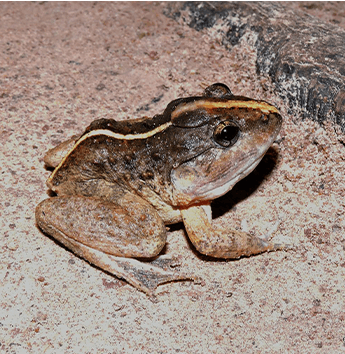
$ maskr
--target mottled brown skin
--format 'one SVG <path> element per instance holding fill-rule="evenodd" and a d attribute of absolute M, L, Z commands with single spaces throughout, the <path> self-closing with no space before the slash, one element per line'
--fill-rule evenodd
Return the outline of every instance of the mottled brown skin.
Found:
<path fill-rule="evenodd" d="M 223 230 L 212 225 L 210 204 L 212 200 L 226 193 L 240 180 L 255 168 L 279 132 L 282 119 L 277 109 L 265 102 L 233 95 L 224 84 L 215 84 L 206 88 L 203 96 L 178 99 L 170 103 L 162 115 L 123 122 L 105 119 L 94 121 L 80 137 L 75 137 L 49 151 L 44 162 L 55 169 L 47 184 L 57 195 L 40 203 L 36 210 L 36 219 L 40 228 L 80 256 L 103 269 L 123 278 L 142 291 L 152 294 L 157 285 L 172 280 L 189 278 L 184 274 L 161 268 L 169 264 L 160 256 L 151 264 L 140 262 L 132 258 L 150 258 L 158 256 L 166 242 L 166 224 L 183 221 L 188 235 L 196 249 L 203 254 L 220 258 L 237 258 L 274 250 L 285 249 L 283 245 L 271 243 L 246 233 L 233 230 Z"/>

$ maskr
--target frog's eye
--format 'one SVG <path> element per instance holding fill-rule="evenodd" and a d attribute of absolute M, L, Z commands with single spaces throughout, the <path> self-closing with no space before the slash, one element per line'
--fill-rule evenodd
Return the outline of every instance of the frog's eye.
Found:
<path fill-rule="evenodd" d="M 208 97 L 222 98 L 226 99 L 230 99 L 233 95 L 231 91 L 225 84 L 220 83 L 216 83 L 212 85 L 207 87 L 204 91 L 203 96 Z"/>
<path fill-rule="evenodd" d="M 240 130 L 238 126 L 233 123 L 229 122 L 222 122 L 215 128 L 214 135 L 214 140 L 219 144 L 224 147 L 229 147 L 235 144 L 238 139 L 240 135 Z"/>

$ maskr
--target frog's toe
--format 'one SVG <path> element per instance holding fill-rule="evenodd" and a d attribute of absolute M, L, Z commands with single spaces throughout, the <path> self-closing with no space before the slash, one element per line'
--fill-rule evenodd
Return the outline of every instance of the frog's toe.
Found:
<path fill-rule="evenodd" d="M 157 257 L 153 260 L 150 263 L 156 266 L 165 270 L 174 269 L 178 268 L 181 264 L 182 263 L 181 261 L 182 257 L 181 256 L 177 256 L 159 255 L 161 256 Z"/>
<path fill-rule="evenodd" d="M 283 251 L 291 250 L 295 250 L 295 246 L 289 244 L 281 243 L 268 242 L 260 237 L 254 237 L 253 235 L 251 243 L 250 241 L 251 247 L 248 247 L 248 251 L 249 249 L 251 254 L 257 254 L 265 252 L 271 252 L 284 250 Z"/>
<path fill-rule="evenodd" d="M 289 244 L 281 243 L 283 244 L 275 243 L 274 242 L 272 251 L 277 251 L 281 250 L 285 251 L 292 250 L 296 250 L 296 245 L 290 244 Z"/>

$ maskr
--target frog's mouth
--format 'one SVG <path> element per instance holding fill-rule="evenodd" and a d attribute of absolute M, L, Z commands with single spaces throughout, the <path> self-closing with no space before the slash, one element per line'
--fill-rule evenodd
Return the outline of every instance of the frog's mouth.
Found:
<path fill-rule="evenodd" d="M 252 172 L 262 159 L 271 144 L 271 142 L 261 148 L 239 153 L 240 151 L 228 153 L 223 150 L 212 148 L 200 155 L 194 159 L 182 164 L 172 172 L 171 179 L 175 189 L 176 196 L 181 204 L 181 198 L 189 204 L 213 200 L 225 194 L 232 189 L 235 184 Z"/>
<path fill-rule="evenodd" d="M 204 190 L 200 189 L 200 194 L 204 196 L 205 200 L 212 200 L 217 198 L 225 194 L 233 188 L 235 184 L 252 172 L 260 162 L 265 154 L 264 152 L 263 154 L 251 162 L 244 170 L 240 170 L 234 174 L 230 173 L 226 173 L 219 178 L 209 182 L 209 188 L 204 188 Z"/>

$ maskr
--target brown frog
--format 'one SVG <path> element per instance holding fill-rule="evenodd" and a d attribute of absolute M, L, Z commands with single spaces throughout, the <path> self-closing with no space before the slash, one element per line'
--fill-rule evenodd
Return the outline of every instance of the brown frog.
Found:
<path fill-rule="evenodd" d="M 48 187 L 58 195 L 45 200 L 36 207 L 36 220 L 40 228 L 78 255 L 99 267 L 124 279 L 142 291 L 152 295 L 158 284 L 178 279 L 185 279 L 186 275 L 165 267 L 169 262 L 162 256 L 158 257 L 166 242 L 166 225 L 182 221 L 192 243 L 200 253 L 217 258 L 232 259 L 286 248 L 286 246 L 273 243 L 246 233 L 234 230 L 225 230 L 211 224 L 211 202 L 231 190 L 233 186 L 255 168 L 280 131 L 282 119 L 277 109 L 268 103 L 234 95 L 226 85 L 217 83 L 206 88 L 202 96 L 183 98 L 172 101 L 162 114 L 153 117 L 118 122 L 110 119 L 95 120 L 81 136 L 76 136 L 48 152 L 44 160 L 47 166 L 55 168 L 47 183 Z M 144 262 L 135 258 L 151 260 Z"/>

